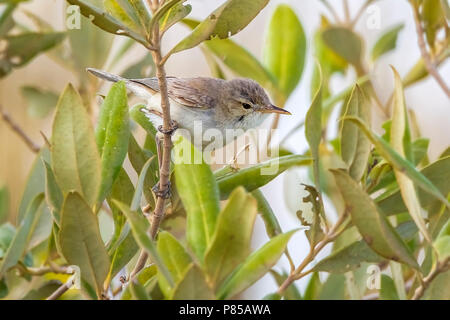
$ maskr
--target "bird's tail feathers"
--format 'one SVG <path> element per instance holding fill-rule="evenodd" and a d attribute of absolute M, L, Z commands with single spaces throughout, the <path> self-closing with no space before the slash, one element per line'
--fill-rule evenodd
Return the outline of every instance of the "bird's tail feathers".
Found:
<path fill-rule="evenodd" d="M 93 68 L 87 68 L 87 71 L 99 78 L 113 82 L 117 82 L 123 80 L 127 80 L 117 75 L 112 74 L 104 71 Z"/>

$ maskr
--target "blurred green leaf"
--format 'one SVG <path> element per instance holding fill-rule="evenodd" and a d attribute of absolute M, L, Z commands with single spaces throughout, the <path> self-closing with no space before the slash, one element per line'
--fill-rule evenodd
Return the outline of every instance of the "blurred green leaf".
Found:
<path fill-rule="evenodd" d="M 395 49 L 398 36 L 399 32 L 404 28 L 404 24 L 398 24 L 392 27 L 391 27 L 386 31 L 382 34 L 373 47 L 371 53 L 371 57 L 373 61 L 377 60 L 379 57 L 392 50 Z"/>
<path fill-rule="evenodd" d="M 142 28 L 141 22 L 138 14 L 130 1 L 122 0 L 103 0 L 103 5 L 106 12 L 119 21 L 124 25 L 135 32 L 139 34 L 145 34 L 146 30 Z"/>
<path fill-rule="evenodd" d="M 326 45 L 338 55 L 347 61 L 352 64 L 357 68 L 361 68 L 361 62 L 363 47 L 362 41 L 360 37 L 355 33 L 351 30 L 345 27 L 333 27 L 328 28 L 323 32 L 322 37 Z"/>
<path fill-rule="evenodd" d="M 4 36 L 14 27 L 15 23 L 12 14 L 18 5 L 15 3 L 9 3 L 3 7 L 0 8 L 0 37 Z"/>
<path fill-rule="evenodd" d="M 203 161 L 201 152 L 196 149 L 189 141 L 181 137 L 174 144 L 174 170 L 176 181 L 177 190 L 185 208 L 187 213 L 187 227 L 186 235 L 189 246 L 191 247 L 199 260 L 203 261 L 205 250 L 211 244 L 216 224 L 217 217 L 219 213 L 219 188 L 212 172 L 208 164 Z"/>
<path fill-rule="evenodd" d="M 14 237 L 11 241 L 8 248 L 1 261 L 0 266 L 0 278 L 2 278 L 6 271 L 18 263 L 23 257 L 37 223 L 40 217 L 41 210 L 40 210 L 44 203 L 44 194 L 40 193 L 34 198 L 29 205 L 21 223 L 17 228 Z"/>
<path fill-rule="evenodd" d="M 135 282 L 137 282 L 144 285 L 145 287 L 149 282 L 153 282 L 155 279 L 156 281 L 157 268 L 155 264 L 149 266 L 142 269 L 135 277 Z M 121 297 L 122 300 L 131 300 L 132 298 L 131 289 L 130 291 L 130 286 L 127 286 L 124 291 Z"/>
<path fill-rule="evenodd" d="M 21 67 L 26 64 L 36 56 L 41 53 L 46 51 L 54 47 L 63 41 L 66 33 L 55 32 L 41 33 L 28 32 L 17 35 L 7 35 L 1 40 L 6 42 L 6 47 L 2 53 L 0 60 L 0 78 L 5 76 L 11 72 L 13 68 Z"/>
<path fill-rule="evenodd" d="M 243 189 L 245 188 L 239 187 L 232 192 L 226 205 L 218 216 L 214 235 L 212 241 L 205 254 L 205 271 L 208 277 L 208 283 L 215 288 L 240 264 L 244 261 L 251 251 L 251 239 L 257 211 L 257 204 L 254 198 Z"/>
<path fill-rule="evenodd" d="M 191 11 L 193 7 L 189 4 L 187 5 L 183 5 L 183 3 L 179 3 L 177 4 L 171 8 L 169 10 L 161 19 L 159 23 L 160 30 L 160 34 L 164 34 L 168 29 L 179 21 L 186 17 Z"/>
<path fill-rule="evenodd" d="M 100 189 L 97 202 L 100 203 L 107 197 L 127 155 L 128 145 L 130 134 L 127 95 L 125 84 L 121 81 L 113 85 L 102 105 L 100 112 L 98 126 L 96 132 L 96 140 L 101 156 L 101 180 Z"/>
<path fill-rule="evenodd" d="M 143 215 L 139 215 L 137 212 L 133 211 L 126 205 L 118 201 L 113 201 L 117 207 L 119 207 L 127 218 L 129 224 L 130 224 L 132 232 L 136 241 L 142 249 L 144 249 L 149 255 L 152 260 L 157 266 L 160 273 L 165 277 L 167 282 L 172 286 L 174 285 L 173 280 L 170 273 L 158 253 L 153 241 L 147 234 L 147 230 L 149 230 L 149 224 L 147 220 Z"/>
<path fill-rule="evenodd" d="M 298 84 L 301 78 L 305 64 L 306 50 L 306 37 L 300 21 L 291 7 L 283 4 L 277 7 L 271 18 L 267 32 L 264 50 L 264 64 L 268 69 L 278 80 L 278 84 L 284 95 L 286 100 Z"/>
<path fill-rule="evenodd" d="M 269 0 L 229 0 L 214 11 L 192 31 L 193 32 L 177 44 L 169 53 L 169 55 L 178 52 L 192 48 L 204 41 L 216 37 L 223 39 L 227 38 L 237 33 L 250 23 L 254 18 L 267 4 Z"/>
<path fill-rule="evenodd" d="M 394 73 L 395 81 L 392 122 L 391 129 L 391 143 L 392 147 L 401 157 L 405 157 L 411 161 L 412 154 L 411 143 L 411 139 L 404 97 L 403 88 L 400 77 L 396 70 L 392 68 Z M 420 205 L 413 182 L 412 180 L 394 167 L 394 172 L 402 197 L 410 215 L 427 241 L 431 243 L 431 238 L 428 232 L 424 219 L 423 219 Z"/>
<path fill-rule="evenodd" d="M 424 161 L 428 162 L 427 158 L 428 158 L 427 154 L 430 141 L 428 138 L 418 138 L 412 142 L 412 146 L 411 146 L 413 153 L 414 164 L 417 166 L 418 165 L 423 161 Z"/>
<path fill-rule="evenodd" d="M 9 290 L 7 285 L 6 280 L 7 279 L 4 278 L 0 279 L 0 299 L 2 299 L 8 295 L 9 294 Z"/>
<path fill-rule="evenodd" d="M 220 195 L 221 199 L 226 199 L 233 190 L 239 186 L 243 186 L 249 193 L 265 185 L 274 179 L 290 167 L 295 166 L 307 165 L 311 162 L 311 158 L 298 155 L 289 155 L 277 158 L 271 159 L 256 165 L 236 171 L 232 170 L 226 174 L 220 174 L 225 169 L 221 169 L 215 172 L 215 176 L 220 190 Z"/>
<path fill-rule="evenodd" d="M 107 276 L 110 265 L 110 260 L 101 237 L 97 218 L 89 206 L 77 192 L 69 192 L 64 201 L 61 217 L 61 229 L 59 235 L 59 240 L 64 257 L 69 263 L 80 267 L 82 277 L 88 284 L 94 288 L 99 298 L 103 288 L 104 282 Z"/>
<path fill-rule="evenodd" d="M 155 68 L 152 56 L 150 54 L 146 54 L 143 58 L 136 63 L 130 66 L 122 73 L 122 77 L 126 78 L 127 79 L 137 79 L 142 78 L 153 77 L 155 74 Z"/>
<path fill-rule="evenodd" d="M 382 273 L 381 278 L 381 279 L 380 299 L 385 300 L 399 300 L 394 282 L 391 277 L 388 276 Z"/>
<path fill-rule="evenodd" d="M 8 249 L 14 237 L 16 230 L 14 226 L 9 223 L 5 223 L 1 225 L 0 226 L 0 258 L 3 259 L 4 255 Z"/>
<path fill-rule="evenodd" d="M 450 220 L 447 221 L 447 222 L 440 232 L 434 243 L 434 246 L 439 256 L 439 261 L 443 261 L 450 256 Z"/>
<path fill-rule="evenodd" d="M 215 299 L 214 293 L 207 283 L 204 275 L 201 269 L 195 264 L 191 264 L 191 265 L 186 271 L 182 279 L 177 285 L 174 290 L 171 300 L 211 300 Z"/>
<path fill-rule="evenodd" d="M 377 150 L 382 156 L 385 159 L 395 168 L 406 175 L 421 188 L 428 193 L 441 201 L 448 206 L 450 206 L 447 200 L 436 186 L 425 176 L 415 169 L 414 165 L 400 156 L 387 142 L 378 136 L 375 135 L 359 118 L 353 117 L 347 117 L 343 120 L 347 120 L 355 122 L 361 130 L 362 130 L 375 146 Z"/>
<path fill-rule="evenodd" d="M 91 124 L 90 119 L 79 95 L 70 83 L 65 89 L 59 100 L 53 124 L 52 146 L 51 151 L 52 167 L 57 182 L 64 194 L 72 191 L 76 191 L 83 196 L 87 203 L 92 207 L 96 202 L 99 194 L 101 165 L 96 145 L 94 131 Z"/>
<path fill-rule="evenodd" d="M 144 129 L 147 133 L 149 135 L 153 138 L 153 142 L 154 141 L 157 133 L 157 131 L 150 120 L 149 120 L 141 110 L 142 108 L 146 108 L 146 106 L 142 104 L 140 104 L 133 106 L 130 110 L 130 117 Z M 157 154 L 156 146 L 156 142 L 153 148 L 149 150 L 154 154 Z"/>
<path fill-rule="evenodd" d="M 42 205 L 35 214 L 36 218 L 35 224 L 33 226 L 30 237 L 28 242 L 27 249 L 29 251 L 37 247 L 49 238 L 52 233 L 53 222 L 53 218 L 50 210 L 47 205 Z"/>
<path fill-rule="evenodd" d="M 36 157 L 31 167 L 27 178 L 25 187 L 20 203 L 17 217 L 17 221 L 21 222 L 27 210 L 29 205 L 34 198 L 39 194 L 45 192 L 45 175 L 46 173 L 44 165 L 41 159 L 47 162 L 51 161 L 50 160 L 50 153 L 48 147 L 43 147 L 39 152 Z"/>
<path fill-rule="evenodd" d="M 182 281 L 187 271 L 191 266 L 192 260 L 191 258 L 185 249 L 174 236 L 167 232 L 163 231 L 158 236 L 157 248 L 158 252 L 171 275 L 174 281 L 175 285 Z M 166 297 L 171 297 L 174 289 L 160 273 L 158 273 L 158 279 L 161 290 Z"/>
<path fill-rule="evenodd" d="M 51 210 L 56 224 L 60 227 L 60 217 L 62 206 L 64 199 L 64 197 L 61 190 L 57 184 L 52 170 L 50 164 L 43 160 L 46 172 L 45 179 L 45 195 L 47 203 Z"/>
<path fill-rule="evenodd" d="M 317 298 L 319 300 L 345 300 L 345 276 L 340 274 L 330 274 L 323 284 L 321 285 L 320 292 Z"/>
<path fill-rule="evenodd" d="M 416 269 L 420 268 L 415 259 L 412 255 L 399 235 L 387 220 L 385 216 L 379 213 L 377 207 L 368 194 L 364 192 L 358 184 L 343 170 L 331 170 L 335 178 L 338 187 L 343 197 L 352 220 L 367 243 L 375 252 L 388 259 L 404 263 Z"/>
<path fill-rule="evenodd" d="M 42 118 L 48 115 L 50 111 L 54 109 L 57 103 L 58 99 L 58 95 L 53 92 L 49 91 L 45 91 L 34 87 L 28 86 L 23 86 L 21 89 L 22 96 L 25 98 L 27 105 L 27 112 L 31 117 Z"/>
<path fill-rule="evenodd" d="M 423 0 L 422 3 L 421 21 L 424 25 L 424 29 L 428 45 L 432 48 L 436 47 L 435 46 L 435 40 L 440 29 L 445 27 L 449 28 L 445 18 L 445 13 L 444 9 L 440 0 Z"/>
<path fill-rule="evenodd" d="M 251 254 L 225 281 L 219 288 L 217 292 L 218 299 L 223 299 L 230 298 L 243 291 L 267 273 L 279 259 L 285 250 L 288 242 L 291 237 L 297 230 L 292 230 L 292 231 L 279 235 L 273 238 L 260 248 Z"/>
<path fill-rule="evenodd" d="M 0 186 L 0 224 L 7 220 L 8 219 L 9 211 L 9 191 L 7 187 L 7 186 L 2 185 L 4 186 Z"/>
<path fill-rule="evenodd" d="M 252 192 L 252 196 L 256 199 L 258 212 L 264 222 L 267 234 L 271 238 L 283 232 L 282 231 L 279 223 L 273 211 L 268 202 L 260 190 L 261 189 L 257 189 Z"/>
<path fill-rule="evenodd" d="M 349 271 L 353 271 L 360 267 L 362 263 L 366 262 L 373 263 L 381 263 L 384 259 L 371 249 L 364 240 L 357 240 L 359 241 L 354 241 L 333 252 L 329 255 L 317 263 L 314 267 L 314 271 L 322 271 L 332 273 L 344 273 Z M 409 221 L 401 224 L 396 229 L 396 230 L 402 239 L 407 242 L 414 238 L 417 233 L 417 228 L 413 222 Z"/>
<path fill-rule="evenodd" d="M 319 273 L 317 272 L 313 272 L 305 290 L 304 297 L 303 295 L 304 300 L 317 300 L 322 286 L 322 284 L 319 277 Z"/>
<path fill-rule="evenodd" d="M 422 169 L 420 172 L 422 176 L 435 186 L 442 194 L 447 195 L 450 193 L 450 156 L 438 160 Z M 407 212 L 407 209 L 402 199 L 400 192 L 398 191 L 391 195 L 382 199 L 377 200 L 377 205 L 385 215 L 392 215 L 400 213 Z M 428 207 L 436 201 L 437 201 L 435 197 L 427 192 L 423 191 L 418 193 L 421 205 L 424 209 Z"/>
<path fill-rule="evenodd" d="M 421 300 L 444 300 L 448 301 L 450 298 L 450 271 L 446 271 L 437 275 L 426 290 Z"/>

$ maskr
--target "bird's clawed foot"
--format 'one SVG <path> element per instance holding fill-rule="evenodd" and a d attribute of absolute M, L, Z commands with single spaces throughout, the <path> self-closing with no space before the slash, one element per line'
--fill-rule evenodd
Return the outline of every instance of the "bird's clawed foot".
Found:
<path fill-rule="evenodd" d="M 173 134 L 178 128 L 179 127 L 177 122 L 175 120 L 171 120 L 171 124 L 169 129 L 164 129 L 162 125 L 158 126 L 158 131 L 164 134 L 173 135 Z"/>
<path fill-rule="evenodd" d="M 155 193 L 156 197 L 166 199 L 170 198 L 172 194 L 171 189 L 171 184 L 169 180 L 167 184 L 162 191 L 161 189 L 160 191 L 160 185 L 159 181 L 154 187 L 153 185 L 152 191 Z"/>

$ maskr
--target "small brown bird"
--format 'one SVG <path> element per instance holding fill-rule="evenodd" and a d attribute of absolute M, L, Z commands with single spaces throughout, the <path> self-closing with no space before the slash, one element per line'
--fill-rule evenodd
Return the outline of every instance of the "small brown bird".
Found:
<path fill-rule="evenodd" d="M 171 108 L 171 118 L 177 123 L 179 128 L 187 129 L 192 136 L 198 135 L 195 126 L 201 125 L 203 133 L 210 129 L 218 130 L 224 137 L 228 137 L 226 131 L 238 129 L 242 132 L 260 125 L 270 113 L 290 114 L 289 112 L 273 105 L 262 87 L 254 81 L 249 79 L 236 79 L 228 81 L 220 79 L 203 77 L 191 78 L 185 78 L 167 77 L 168 92 Z M 146 114 L 156 127 L 162 124 L 159 88 L 157 78 L 131 79 L 125 79 L 119 76 L 100 70 L 89 68 L 89 72 L 98 77 L 113 82 L 124 81 L 128 89 L 138 96 L 148 101 Z M 210 143 L 201 138 L 203 147 Z M 222 138 L 222 144 L 226 145 L 230 141 Z"/>

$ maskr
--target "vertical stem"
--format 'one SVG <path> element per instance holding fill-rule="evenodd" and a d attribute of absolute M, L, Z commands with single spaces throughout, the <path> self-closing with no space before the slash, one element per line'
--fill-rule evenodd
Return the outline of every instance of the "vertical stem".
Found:
<path fill-rule="evenodd" d="M 169 188 L 170 172 L 170 160 L 172 143 L 170 130 L 172 129 L 170 113 L 170 104 L 168 94 L 166 76 L 164 65 L 160 62 L 162 61 L 161 50 L 161 41 L 159 33 L 159 27 L 157 24 L 152 35 L 152 44 L 154 48 L 152 51 L 152 55 L 156 66 L 156 73 L 160 90 L 161 100 L 161 107 L 163 115 L 163 126 L 164 132 L 162 156 L 162 164 L 160 168 L 160 184 L 159 188 L 162 192 Z M 158 197 L 152 219 L 150 234 L 154 239 L 164 215 L 165 197 L 158 196 Z"/>

